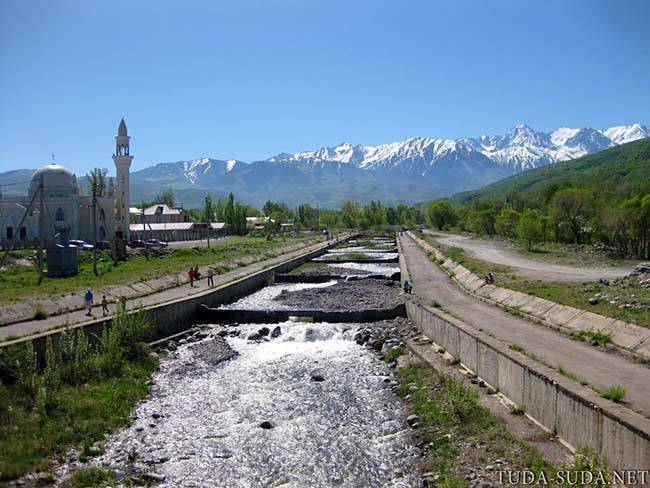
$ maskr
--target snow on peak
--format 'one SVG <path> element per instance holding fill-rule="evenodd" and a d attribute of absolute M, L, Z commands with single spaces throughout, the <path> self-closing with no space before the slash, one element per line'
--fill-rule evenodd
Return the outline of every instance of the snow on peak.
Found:
<path fill-rule="evenodd" d="M 226 161 L 226 171 L 229 172 L 234 168 L 237 162 L 236 160 L 232 160 L 232 159 Z"/>
<path fill-rule="evenodd" d="M 623 144 L 645 138 L 650 137 L 650 129 L 647 127 L 638 123 L 630 125 L 615 126 L 601 131 L 602 134 L 617 144 Z"/>
<path fill-rule="evenodd" d="M 195 184 L 200 175 L 208 173 L 211 167 L 211 160 L 207 157 L 203 157 L 195 160 L 185 161 L 183 166 L 183 171 L 185 176 L 191 183 Z"/>

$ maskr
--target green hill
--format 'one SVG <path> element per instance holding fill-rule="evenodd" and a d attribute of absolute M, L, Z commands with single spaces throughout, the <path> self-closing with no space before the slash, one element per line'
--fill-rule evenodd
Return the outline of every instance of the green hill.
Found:
<path fill-rule="evenodd" d="M 453 203 L 470 204 L 482 201 L 492 201 L 503 200 L 509 195 L 515 193 L 526 199 L 537 199 L 548 185 L 569 183 L 573 186 L 591 189 L 601 199 L 609 195 L 625 196 L 650 192 L 650 138 L 611 148 L 595 154 L 522 172 L 476 190 L 456 194 L 448 199 Z"/>

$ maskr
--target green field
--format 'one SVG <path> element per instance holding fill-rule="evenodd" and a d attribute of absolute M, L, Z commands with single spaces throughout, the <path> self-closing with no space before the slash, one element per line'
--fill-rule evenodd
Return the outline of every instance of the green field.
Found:
<path fill-rule="evenodd" d="M 33 265 L 16 265 L 0 272 L 0 303 L 10 303 L 30 297 L 61 295 L 82 290 L 89 287 L 95 289 L 111 285 L 128 284 L 177 273 L 184 273 L 192 266 L 215 265 L 215 272 L 221 273 L 242 265 L 276 256 L 281 248 L 299 243 L 316 242 L 318 238 L 314 233 L 297 238 L 285 237 L 277 237 L 270 241 L 262 237 L 245 237 L 233 236 L 223 240 L 214 241 L 209 249 L 207 246 L 166 250 L 161 253 L 152 253 L 148 258 L 143 251 L 130 252 L 128 260 L 115 264 L 107 252 L 98 252 L 98 277 L 93 274 L 91 261 L 92 253 L 84 252 L 79 254 L 79 273 L 75 276 L 63 278 L 45 278 L 39 286 L 37 268 Z M 20 262 L 33 252 L 20 251 L 15 254 L 14 258 L 23 258 Z"/>

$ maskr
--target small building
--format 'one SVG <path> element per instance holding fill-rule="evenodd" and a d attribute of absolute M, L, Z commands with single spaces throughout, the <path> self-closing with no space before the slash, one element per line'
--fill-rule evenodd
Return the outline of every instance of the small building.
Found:
<path fill-rule="evenodd" d="M 271 220 L 269 217 L 246 217 L 246 229 L 250 231 L 251 230 L 264 230 L 265 224 Z"/>
<path fill-rule="evenodd" d="M 158 239 L 162 241 L 181 241 L 206 239 L 209 231 L 211 238 L 224 237 L 227 233 L 227 228 L 225 223 L 212 223 L 208 226 L 206 223 L 192 222 L 154 223 L 146 223 L 130 224 L 131 239 L 137 240 Z"/>
<path fill-rule="evenodd" d="M 163 203 L 164 204 L 156 204 L 145 209 L 142 216 L 142 213 L 139 220 L 140 223 L 144 218 L 144 223 L 185 223 L 191 220 L 188 212 L 184 209 L 180 207 L 171 207 Z"/>

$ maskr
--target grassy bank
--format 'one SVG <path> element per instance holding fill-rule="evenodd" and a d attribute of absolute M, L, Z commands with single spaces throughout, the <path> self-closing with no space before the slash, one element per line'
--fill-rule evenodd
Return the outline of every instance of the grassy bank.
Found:
<path fill-rule="evenodd" d="M 519 276 L 512 268 L 479 260 L 469 256 L 460 248 L 441 245 L 433 237 L 426 235 L 419 235 L 430 244 L 437 248 L 447 256 L 479 276 L 484 276 L 490 271 L 496 274 L 497 280 L 496 285 L 518 291 L 559 303 L 650 328 L 650 311 L 633 308 L 620 308 L 620 304 L 629 300 L 636 300 L 650 303 L 650 288 L 631 287 L 624 283 L 610 282 L 609 284 L 594 282 L 583 283 L 532 281 Z M 589 299 L 599 294 L 604 294 L 611 298 L 618 297 L 614 304 L 607 298 L 599 299 L 597 304 L 590 304 Z"/>
<path fill-rule="evenodd" d="M 508 469 L 530 469 L 537 473 L 542 469 L 547 473 L 555 472 L 555 468 L 543 459 L 540 453 L 517 439 L 493 417 L 489 410 L 479 405 L 478 394 L 464 385 L 462 380 L 435 372 L 422 363 L 416 363 L 399 369 L 400 385 L 397 392 L 400 397 L 407 399 L 411 409 L 418 416 L 422 426 L 420 433 L 423 442 L 428 445 L 427 458 L 430 462 L 426 469 L 441 476 L 435 486 L 444 487 L 460 487 L 465 486 L 462 462 L 463 458 L 462 447 L 468 444 L 484 446 L 473 450 L 474 463 L 485 466 L 492 463 L 495 458 L 508 460 Z"/>
<path fill-rule="evenodd" d="M 64 334 L 60 348 L 56 353 L 48 343 L 46 368 L 42 371 L 38 370 L 33 349 L 28 346 L 14 347 L 0 350 L 0 366 L 3 382 L 0 386 L 0 484 L 34 470 L 47 471 L 53 459 L 64 456 L 69 448 L 78 446 L 82 451 L 82 457 L 92 453 L 92 445 L 106 434 L 128 423 L 129 415 L 135 404 L 147 394 L 150 375 L 157 367 L 157 359 L 151 356 L 148 346 L 141 340 L 150 333 L 151 327 L 143 312 L 135 314 L 115 316 L 112 329 L 104 332 L 96 344 L 90 344 L 83 334 L 69 331 Z"/>
<path fill-rule="evenodd" d="M 315 235 L 297 237 L 279 237 L 270 241 L 261 237 L 245 237 L 233 236 L 226 239 L 212 242 L 210 249 L 206 246 L 187 248 L 170 249 L 160 252 L 151 252 L 147 257 L 143 251 L 131 252 L 127 261 L 114 263 L 109 253 L 98 252 L 98 276 L 93 275 L 92 264 L 92 253 L 79 252 L 79 274 L 64 278 L 45 278 L 39 286 L 36 266 L 19 265 L 0 272 L 0 303 L 9 303 L 29 297 L 61 295 L 82 290 L 89 287 L 94 289 L 111 285 L 133 283 L 176 273 L 184 273 L 191 266 L 215 265 L 217 274 L 246 263 L 270 258 L 276 256 L 280 248 L 316 239 Z"/>
<path fill-rule="evenodd" d="M 486 477 L 493 476 L 495 482 L 488 486 L 499 485 L 498 477 L 494 471 L 503 470 L 531 470 L 538 478 L 542 472 L 551 481 L 559 470 L 602 472 L 608 481 L 610 475 L 606 463 L 596 455 L 593 450 L 583 447 L 578 449 L 572 463 L 556 466 L 546 461 L 539 451 L 516 437 L 486 408 L 480 405 L 478 394 L 466 386 L 462 379 L 440 373 L 419 362 L 397 369 L 400 380 L 397 394 L 407 402 L 411 411 L 418 416 L 421 427 L 416 430 L 417 440 L 426 445 L 422 470 L 434 473 L 437 477 L 434 486 L 441 488 L 458 488 L 468 486 L 465 476 L 469 473 L 475 474 L 475 467 Z M 475 480 L 469 482 L 469 486 L 487 486 L 484 484 L 478 485 Z M 577 483 L 573 486 L 592 486 Z M 500 463 L 496 464 L 494 459 L 500 459 Z"/>

